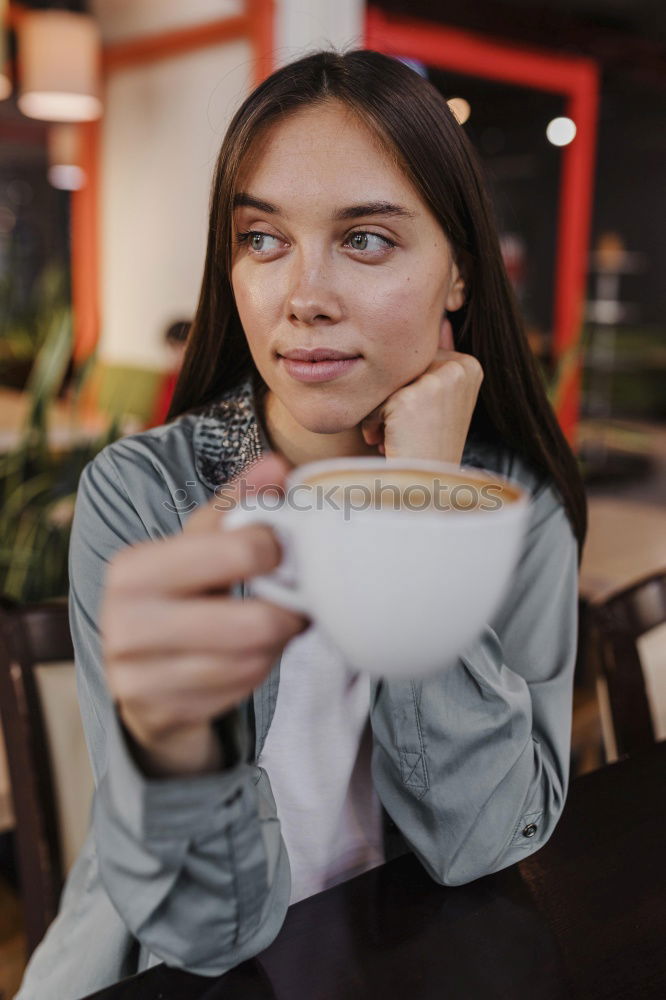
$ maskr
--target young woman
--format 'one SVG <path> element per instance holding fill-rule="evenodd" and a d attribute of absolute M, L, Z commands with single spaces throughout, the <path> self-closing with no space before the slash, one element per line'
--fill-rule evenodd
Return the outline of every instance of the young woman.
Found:
<path fill-rule="evenodd" d="M 229 126 L 214 176 L 206 262 L 199 304 L 168 424 L 112 444 L 87 467 L 81 480 L 71 547 L 71 614 L 83 717 L 96 779 L 93 830 L 68 881 L 59 915 L 30 965 L 20 998 L 74 998 L 160 960 L 204 974 L 219 974 L 265 948 L 278 933 L 290 903 L 411 849 L 438 883 L 459 885 L 512 864 L 545 843 L 558 820 L 567 793 L 573 670 L 576 646 L 577 561 L 585 530 L 585 502 L 577 468 L 546 399 L 511 296 L 477 162 L 462 130 L 435 89 L 405 65 L 374 52 L 318 53 L 277 71 L 247 99 Z M 214 490 L 229 483 L 282 484 L 287 467 L 322 457 L 379 454 L 475 464 L 519 479 L 532 494 L 531 520 L 518 566 L 501 610 L 457 662 L 422 682 L 373 682 L 348 670 L 317 629 L 299 616 L 238 591 L 239 584 L 280 564 L 276 537 L 263 525 L 222 533 Z M 330 359 L 302 362 L 314 350 Z"/>

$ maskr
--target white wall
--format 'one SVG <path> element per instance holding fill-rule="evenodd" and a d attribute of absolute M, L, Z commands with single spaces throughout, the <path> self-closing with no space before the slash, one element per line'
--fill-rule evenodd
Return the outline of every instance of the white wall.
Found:
<path fill-rule="evenodd" d="M 275 39 L 275 63 L 280 65 L 302 56 L 314 48 L 357 48 L 363 45 L 363 25 L 365 6 L 364 0 L 278 0 L 276 14 Z"/>
<path fill-rule="evenodd" d="M 101 241 L 101 333 L 99 357 L 106 362 L 160 368 L 170 362 L 163 341 L 164 328 L 173 320 L 192 317 L 196 305 L 204 260 L 210 183 L 217 153 L 228 121 L 251 87 L 253 75 L 251 47 L 245 41 L 216 46 L 141 66 L 113 71 L 108 81 L 102 132 L 100 193 Z M 361 45 L 363 8 L 362 0 L 278 0 L 276 7 L 276 65 L 297 57 L 315 47 Z M 234 0 L 92 0 L 106 41 L 123 40 L 238 13 L 242 3 Z"/>
<path fill-rule="evenodd" d="M 244 9 L 244 0 L 89 0 L 88 7 L 100 23 L 104 42 L 113 42 L 141 36 L 154 34 L 242 13 Z"/>
<path fill-rule="evenodd" d="M 169 322 L 193 317 L 204 263 L 210 183 L 215 162 L 228 120 L 249 89 L 251 77 L 251 52 L 248 43 L 236 42 L 113 73 L 106 92 L 101 164 L 101 299 L 102 327 L 99 354 L 104 361 L 150 367 L 164 367 L 168 360 L 162 337 Z"/>

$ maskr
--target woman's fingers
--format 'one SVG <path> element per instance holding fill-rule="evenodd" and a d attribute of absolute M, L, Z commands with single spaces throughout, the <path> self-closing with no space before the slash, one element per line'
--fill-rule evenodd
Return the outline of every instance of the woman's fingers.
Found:
<path fill-rule="evenodd" d="M 153 660 L 138 660 L 115 669 L 109 673 L 109 687 L 125 724 L 143 751 L 141 763 L 148 773 L 173 774 L 215 770 L 221 765 L 219 744 L 211 729 L 211 720 L 227 712 L 250 696 L 253 690 L 263 682 L 274 664 L 274 659 L 265 657 L 257 661 L 196 656 L 172 658 L 161 656 Z M 159 684 L 159 698 L 154 692 Z"/>
<path fill-rule="evenodd" d="M 224 512 L 260 488 L 283 489 L 287 465 L 275 456 L 268 456 L 206 506 L 193 513 L 182 534 L 121 549 L 108 565 L 100 619 L 101 634 L 109 687 L 126 726 L 142 749 L 142 764 L 151 773 L 196 773 L 219 767 L 219 748 L 211 733 L 210 720 L 245 699 L 264 681 L 285 645 L 309 624 L 303 616 L 258 599 L 238 600 L 228 596 L 229 587 L 242 580 L 269 573 L 281 562 L 281 548 L 272 530 L 264 525 L 250 525 L 233 532 L 223 532 Z"/>
<path fill-rule="evenodd" d="M 237 601 L 227 598 L 199 598 L 188 601 L 143 601 L 132 615 L 129 601 L 111 602 L 104 615 L 110 631 L 106 643 L 106 667 L 108 687 L 128 728 L 147 754 L 142 764 L 165 773 L 204 770 L 217 766 L 208 733 L 211 719 L 240 703 L 265 681 L 286 643 L 308 624 L 303 618 L 260 600 Z"/>
<path fill-rule="evenodd" d="M 168 600 L 147 597 L 141 601 L 114 598 L 103 607 L 102 632 L 107 657 L 114 661 L 127 660 L 161 652 L 229 653 L 235 655 L 265 653 L 279 648 L 306 627 L 305 619 L 298 614 L 257 599 L 242 600 L 220 596 L 201 596 L 191 600 Z"/>
<path fill-rule="evenodd" d="M 110 561 L 105 584 L 116 592 L 138 595 L 149 594 L 180 595 L 226 588 L 245 578 L 269 572 L 277 566 L 281 559 L 280 546 L 271 529 L 264 525 L 250 525 L 225 534 L 220 530 L 190 535 L 183 534 L 155 542 L 143 542 L 122 550 Z"/>
<path fill-rule="evenodd" d="M 281 457 L 271 453 L 253 465 L 239 477 L 218 490 L 218 495 L 207 505 L 196 510 L 187 521 L 184 527 L 184 534 L 205 534 L 219 530 L 220 520 L 224 517 L 224 513 L 239 502 L 243 495 L 250 495 L 260 489 L 265 490 L 273 486 L 279 491 L 283 490 L 289 466 Z"/>
<path fill-rule="evenodd" d="M 274 533 L 267 526 L 249 526 L 225 535 L 221 529 L 225 513 L 239 502 L 243 496 L 272 486 L 277 490 L 282 489 L 288 467 L 282 459 L 271 454 L 248 470 L 242 477 L 230 484 L 209 504 L 193 513 L 188 521 L 182 534 L 162 540 L 158 545 L 151 541 L 134 545 L 120 551 L 109 564 L 106 583 L 116 591 L 139 593 L 186 594 L 198 591 L 225 589 L 243 579 L 272 571 L 281 561 L 281 550 Z"/>
<path fill-rule="evenodd" d="M 361 423 L 361 430 L 366 444 L 371 445 L 380 445 L 383 441 L 383 428 L 384 420 L 383 407 L 383 403 L 367 415 Z"/>
<path fill-rule="evenodd" d="M 261 683 L 274 664 L 279 651 L 273 655 L 253 654 L 190 653 L 186 655 L 136 657 L 127 661 L 115 662 L 109 678 L 110 689 L 115 697 L 132 706 L 142 703 L 148 713 L 151 706 L 165 705 L 167 711 L 183 725 L 209 718 L 218 711 L 211 708 L 211 700 L 217 703 L 226 699 L 230 705 L 238 697 L 242 697 Z M 155 686 L 159 684 L 159 698 L 155 697 Z"/>

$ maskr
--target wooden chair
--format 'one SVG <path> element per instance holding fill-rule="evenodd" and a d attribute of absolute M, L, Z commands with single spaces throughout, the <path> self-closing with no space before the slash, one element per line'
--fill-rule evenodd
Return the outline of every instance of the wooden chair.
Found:
<path fill-rule="evenodd" d="M 0 597 L 0 717 L 7 754 L 15 820 L 17 864 L 21 889 L 28 956 L 35 949 L 56 913 L 64 877 L 77 852 L 87 827 L 92 781 L 76 697 L 72 642 L 69 628 L 67 603 L 63 600 L 24 606 Z"/>
<path fill-rule="evenodd" d="M 590 628 L 589 649 L 598 677 L 603 720 L 607 708 L 604 730 L 607 758 L 614 759 L 628 755 L 652 744 L 656 740 L 655 720 L 664 710 L 657 687 L 666 694 L 666 569 L 652 574 L 615 594 L 600 604 L 590 606 Z M 647 672 L 646 643 L 649 633 L 656 637 L 651 649 L 650 659 L 660 661 L 650 664 L 650 679 Z M 651 678 L 657 674 L 664 680 L 655 685 Z M 664 635 L 652 631 L 664 625 Z"/>
<path fill-rule="evenodd" d="M 604 765 L 604 749 L 598 699 L 595 679 L 591 666 L 588 646 L 589 634 L 589 603 L 583 596 L 579 596 L 578 621 L 578 647 L 574 678 L 572 728 L 571 743 L 571 778 L 596 770 Z"/>

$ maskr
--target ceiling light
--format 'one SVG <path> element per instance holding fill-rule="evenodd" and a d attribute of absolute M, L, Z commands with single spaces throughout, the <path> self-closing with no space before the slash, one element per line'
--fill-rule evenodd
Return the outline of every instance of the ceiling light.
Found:
<path fill-rule="evenodd" d="M 101 116 L 102 108 L 100 93 L 100 43 L 97 25 L 90 15 L 61 10 L 38 10 L 25 12 L 18 26 L 18 46 L 21 86 L 18 106 L 26 116 L 43 120 L 69 122 L 93 120 Z"/>
<path fill-rule="evenodd" d="M 47 176 L 51 186 L 59 190 L 74 191 L 79 190 L 85 186 L 86 176 L 84 171 L 80 167 L 73 165 L 55 165 L 48 168 Z"/>
<path fill-rule="evenodd" d="M 85 185 L 86 175 L 82 166 L 81 155 L 80 126 L 74 123 L 52 124 L 49 129 L 47 142 L 49 167 L 48 172 L 48 179 L 52 186 L 64 190 L 79 190 Z"/>
<path fill-rule="evenodd" d="M 454 97 L 447 101 L 449 108 L 456 118 L 459 124 L 462 125 L 469 119 L 471 112 L 471 108 L 470 104 L 466 99 L 459 97 Z"/>
<path fill-rule="evenodd" d="M 546 134 L 548 141 L 555 146 L 564 146 L 569 144 L 576 137 L 576 126 L 572 119 L 565 117 L 559 117 L 550 121 L 547 127 Z"/>

